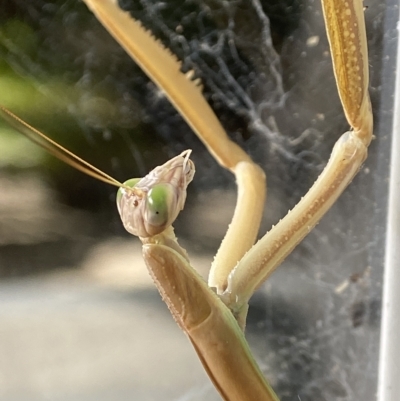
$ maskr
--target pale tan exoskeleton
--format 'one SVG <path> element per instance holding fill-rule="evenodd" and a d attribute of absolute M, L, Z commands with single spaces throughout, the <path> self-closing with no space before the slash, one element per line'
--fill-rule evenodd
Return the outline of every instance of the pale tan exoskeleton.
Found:
<path fill-rule="evenodd" d="M 241 148 L 229 140 L 221 125 L 202 96 L 200 87 L 187 76 L 181 73 L 179 63 L 135 21 L 126 13 L 120 10 L 112 0 L 85 0 L 97 17 L 156 84 L 160 87 L 221 165 L 235 174 L 238 188 L 238 201 L 231 225 L 211 267 L 207 285 L 189 264 L 185 251 L 178 244 L 170 225 L 183 206 L 186 188 L 192 177 L 193 169 L 186 153 L 174 159 L 178 163 L 174 191 L 180 189 L 183 200 L 174 201 L 163 191 L 160 203 L 166 216 L 160 221 L 153 215 L 159 230 L 146 227 L 149 207 L 140 208 L 155 185 L 165 184 L 161 173 L 170 171 L 170 161 L 158 169 L 155 179 L 149 183 L 139 181 L 127 182 L 119 193 L 118 204 L 125 227 L 142 238 L 144 258 L 156 285 L 180 327 L 186 332 L 207 372 L 223 398 L 230 401 L 277 400 L 277 396 L 264 379 L 251 354 L 243 334 L 247 315 L 248 301 L 255 291 L 317 223 L 351 181 L 365 159 L 372 136 L 372 117 L 368 89 L 368 62 L 362 1 L 358 0 L 347 1 L 323 0 L 325 19 L 339 93 L 347 119 L 352 129 L 339 138 L 325 169 L 304 198 L 254 246 L 264 205 L 265 191 L 265 174 Z M 129 202 L 137 211 L 126 208 Z M 171 212 L 163 209 L 172 204 Z M 247 210 L 253 210 L 250 219 Z M 2 115 L 10 116 L 4 109 Z M 114 184 L 123 186 L 114 180 Z"/>

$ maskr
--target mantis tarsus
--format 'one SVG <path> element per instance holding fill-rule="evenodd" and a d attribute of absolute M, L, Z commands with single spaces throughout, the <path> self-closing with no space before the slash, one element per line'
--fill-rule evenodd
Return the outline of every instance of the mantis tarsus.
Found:
<path fill-rule="evenodd" d="M 141 232 L 144 258 L 159 289 L 177 322 L 188 335 L 208 373 L 225 400 L 277 400 L 276 396 L 266 383 L 251 356 L 241 331 L 245 326 L 249 298 L 260 285 L 319 220 L 349 183 L 364 160 L 372 134 L 372 118 L 368 93 L 368 68 L 362 2 L 355 0 L 351 2 L 327 0 L 323 3 L 327 29 L 331 47 L 338 88 L 345 112 L 352 129 L 338 140 L 326 169 L 304 199 L 277 225 L 247 253 L 255 241 L 264 204 L 265 181 L 264 174 L 238 146 L 229 140 L 218 121 L 202 97 L 199 87 L 179 71 L 179 64 L 134 21 L 111 1 L 86 1 L 99 19 L 143 69 L 166 94 L 221 165 L 235 173 L 239 191 L 238 202 L 232 223 L 212 266 L 207 286 L 188 264 L 185 253 L 176 242 L 170 225 L 174 218 L 162 220 L 167 230 L 150 232 L 148 237 Z M 124 186 L 127 195 L 136 191 L 131 182 Z M 146 190 L 138 186 L 138 198 L 146 196 L 150 186 Z M 163 192 L 161 207 L 165 207 L 171 202 Z M 178 201 L 171 215 L 175 217 L 183 204 Z M 122 186 L 119 182 L 106 177 L 106 181 Z M 13 118 L 4 108 L 2 115 Z M 252 210 L 251 220 L 248 216 L 247 210 Z M 214 343 L 219 352 L 215 352 Z M 182 187 L 185 192 L 185 182 Z"/>

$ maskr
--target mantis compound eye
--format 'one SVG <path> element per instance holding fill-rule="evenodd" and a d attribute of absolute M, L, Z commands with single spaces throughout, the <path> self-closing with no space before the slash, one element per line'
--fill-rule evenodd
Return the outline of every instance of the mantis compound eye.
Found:
<path fill-rule="evenodd" d="M 123 185 L 128 187 L 132 188 L 142 179 L 140 178 L 133 178 L 124 182 Z M 121 199 L 126 191 L 126 189 L 124 188 L 119 188 L 117 194 L 117 203 L 118 205 L 121 201 Z"/>
<path fill-rule="evenodd" d="M 156 185 L 147 193 L 147 199 L 146 216 L 145 218 L 147 225 L 155 227 L 161 229 L 165 229 L 167 224 L 174 213 L 173 209 L 176 207 L 175 195 L 175 191 L 171 185 L 166 183 Z"/>

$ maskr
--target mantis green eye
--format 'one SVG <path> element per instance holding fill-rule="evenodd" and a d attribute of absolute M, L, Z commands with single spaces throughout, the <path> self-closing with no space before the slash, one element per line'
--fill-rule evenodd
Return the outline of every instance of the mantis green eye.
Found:
<path fill-rule="evenodd" d="M 124 182 L 123 185 L 132 188 L 142 179 L 140 178 L 133 178 Z M 124 191 L 127 191 L 123 188 L 119 188 L 117 194 L 117 203 L 119 203 L 123 195 Z"/>
<path fill-rule="evenodd" d="M 166 226 L 170 219 L 171 215 L 171 207 L 175 204 L 174 199 L 174 190 L 171 184 L 163 183 L 155 185 L 148 193 L 147 196 L 146 219 L 147 224 L 157 227 L 162 227 Z"/>

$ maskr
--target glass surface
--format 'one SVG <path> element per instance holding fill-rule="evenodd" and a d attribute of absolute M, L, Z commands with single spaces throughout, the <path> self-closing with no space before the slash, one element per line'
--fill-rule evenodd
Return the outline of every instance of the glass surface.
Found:
<path fill-rule="evenodd" d="M 0 165 L 0 400 L 69 400 L 212 401 L 220 399 L 207 378 L 188 340 L 175 324 L 148 276 L 141 258 L 139 241 L 124 234 L 114 205 L 114 189 L 85 178 L 40 152 L 1 125 L 0 138 L 6 151 Z M 375 131 L 368 158 L 357 177 L 326 216 L 255 295 L 251 301 L 246 336 L 262 369 L 282 401 L 376 401 L 379 352 L 379 342 L 396 51 L 398 6 L 392 1 L 365 0 Z M 7 1 L 0 1 L 0 102 L 81 156 L 122 181 L 141 174 L 190 147 L 197 170 L 186 207 L 177 221 L 176 231 L 196 267 L 205 274 L 232 215 L 235 199 L 235 183 L 231 174 L 221 169 L 161 93 L 107 34 L 82 3 L 67 1 Z M 228 132 L 266 171 L 268 183 L 267 203 L 260 235 L 283 217 L 310 188 L 325 164 L 335 141 L 348 128 L 338 99 L 319 0 L 258 1 L 123 1 L 124 5 L 183 61 L 183 70 L 193 69 L 203 82 L 205 95 Z"/>

